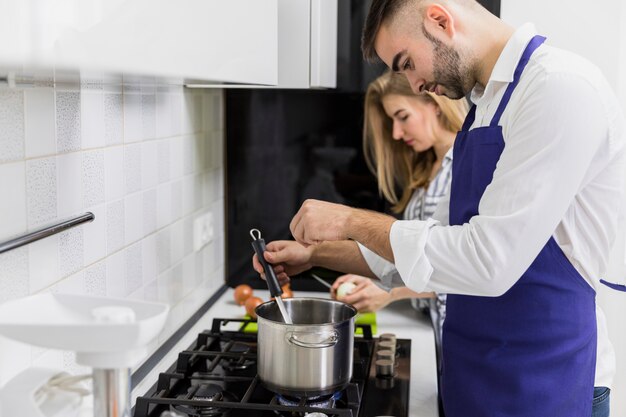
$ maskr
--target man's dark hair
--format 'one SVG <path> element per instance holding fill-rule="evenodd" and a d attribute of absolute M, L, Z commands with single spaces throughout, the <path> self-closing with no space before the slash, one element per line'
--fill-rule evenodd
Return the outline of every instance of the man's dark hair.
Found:
<path fill-rule="evenodd" d="M 366 61 L 378 61 L 379 59 L 374 47 L 376 36 L 382 25 L 387 21 L 395 16 L 410 0 L 373 0 L 370 7 L 363 29 L 361 46 L 363 57 Z"/>

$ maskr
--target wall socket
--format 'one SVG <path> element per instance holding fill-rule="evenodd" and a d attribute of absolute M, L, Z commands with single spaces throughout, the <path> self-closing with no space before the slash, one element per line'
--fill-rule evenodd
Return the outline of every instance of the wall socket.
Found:
<path fill-rule="evenodd" d="M 213 214 L 209 211 L 207 211 L 197 217 L 194 221 L 193 231 L 194 251 L 197 251 L 212 241 L 214 237 L 214 229 Z"/>

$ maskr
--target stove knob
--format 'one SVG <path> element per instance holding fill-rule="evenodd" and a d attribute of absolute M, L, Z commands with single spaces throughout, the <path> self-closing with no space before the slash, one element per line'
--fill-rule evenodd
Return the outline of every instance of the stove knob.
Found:
<path fill-rule="evenodd" d="M 376 377 L 392 377 L 394 372 L 394 362 L 390 360 L 384 359 L 380 359 L 375 362 L 376 370 Z"/>
<path fill-rule="evenodd" d="M 318 412 L 314 412 L 312 413 L 305 413 L 304 416 L 307 417 L 329 417 L 326 414 Z"/>
<path fill-rule="evenodd" d="M 395 363 L 395 355 L 393 351 L 389 350 L 378 350 L 376 354 L 377 359 L 381 359 L 390 360 Z"/>
<path fill-rule="evenodd" d="M 396 349 L 396 343 L 395 341 L 391 341 L 388 340 L 384 341 L 380 341 L 378 344 L 378 350 L 390 350 L 395 353 Z"/>
<path fill-rule="evenodd" d="M 389 390 L 394 388 L 395 384 L 395 379 L 393 378 L 375 378 L 375 385 L 378 389 L 383 390 Z M 376 416 L 379 417 L 394 417 L 392 416 Z"/>
<path fill-rule="evenodd" d="M 381 334 L 379 337 L 381 341 L 389 341 L 396 342 L 396 335 L 392 333 L 383 333 L 385 334 Z"/>

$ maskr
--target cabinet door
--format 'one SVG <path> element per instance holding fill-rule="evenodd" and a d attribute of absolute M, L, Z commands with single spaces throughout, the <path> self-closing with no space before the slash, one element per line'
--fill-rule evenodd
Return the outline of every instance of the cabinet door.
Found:
<path fill-rule="evenodd" d="M 310 82 L 311 87 L 336 88 L 337 59 L 337 23 L 338 5 L 337 0 L 311 0 L 311 38 L 310 43 L 311 47 Z"/>
<path fill-rule="evenodd" d="M 310 0 L 279 0 L 278 29 L 278 83 L 280 88 L 309 88 L 310 78 L 310 39 L 311 13 Z"/>
<path fill-rule="evenodd" d="M 338 5 L 337 0 L 279 0 L 279 11 L 278 26 L 279 88 L 336 88 L 337 36 L 337 23 Z"/>
<path fill-rule="evenodd" d="M 205 80 L 209 81 L 276 85 L 278 76 L 277 62 L 278 14 L 277 0 L 63 0 L 54 1 L 34 0 L 3 0 L 11 5 L 10 10 L 20 23 L 19 39 L 10 46 L 4 41 L 0 47 L 0 66 L 4 63 L 76 70 L 90 70 Z M 0 28 L 3 39 L 11 39 L 10 28 Z"/>

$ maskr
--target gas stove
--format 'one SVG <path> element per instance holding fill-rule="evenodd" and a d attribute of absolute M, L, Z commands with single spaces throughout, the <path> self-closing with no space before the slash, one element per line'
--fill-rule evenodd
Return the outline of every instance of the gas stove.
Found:
<path fill-rule="evenodd" d="M 341 391 L 324 396 L 309 398 L 295 398 L 278 395 L 265 388 L 257 374 L 256 359 L 256 333 L 245 331 L 253 322 L 249 320 L 215 318 L 210 330 L 203 331 L 187 350 L 179 353 L 177 361 L 165 372 L 161 373 L 155 385 L 143 396 L 137 397 L 133 417 L 198 417 L 211 416 L 235 417 L 239 416 L 340 417 L 408 416 L 411 341 L 389 335 L 373 338 L 370 325 L 356 325 L 363 330 L 363 337 L 355 337 L 354 345 L 353 376 L 348 386 Z M 240 323 L 239 331 L 225 330 L 225 326 L 233 322 Z"/>

